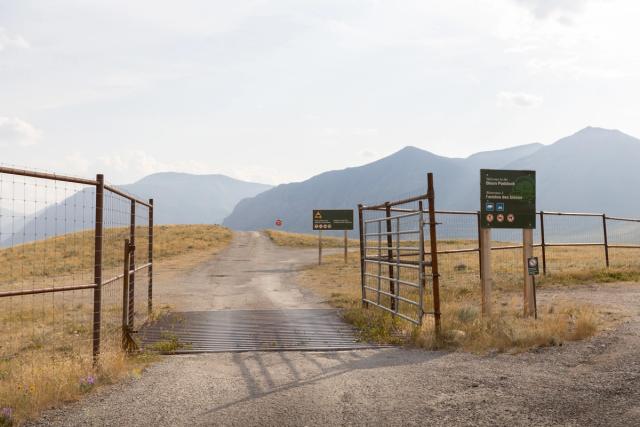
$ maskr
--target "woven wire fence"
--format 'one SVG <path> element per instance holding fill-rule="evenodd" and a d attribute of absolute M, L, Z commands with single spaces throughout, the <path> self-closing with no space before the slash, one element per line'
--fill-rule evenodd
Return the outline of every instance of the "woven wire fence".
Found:
<path fill-rule="evenodd" d="M 55 377 L 49 373 L 64 367 L 81 371 L 88 369 L 105 354 L 120 351 L 122 333 L 124 240 L 134 238 L 138 248 L 135 280 L 141 290 L 132 299 L 134 321 L 138 324 L 146 319 L 150 305 L 148 286 L 151 282 L 149 273 L 152 212 L 151 204 L 137 199 L 111 186 L 102 186 L 100 179 L 93 180 L 58 175 L 35 171 L 0 167 L 0 383 L 0 398 L 7 393 L 32 393 L 27 385 L 17 390 L 7 389 L 4 384 L 32 384 L 37 376 L 42 380 Z M 98 215 L 98 195 L 103 192 L 102 216 Z M 100 217 L 102 228 L 96 226 Z M 102 238 L 101 249 L 96 243 Z"/>

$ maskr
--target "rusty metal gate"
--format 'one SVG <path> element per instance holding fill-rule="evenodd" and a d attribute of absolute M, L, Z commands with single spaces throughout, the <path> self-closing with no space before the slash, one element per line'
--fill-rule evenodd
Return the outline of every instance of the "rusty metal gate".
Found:
<path fill-rule="evenodd" d="M 415 197 L 371 206 L 359 205 L 362 302 L 365 307 L 374 306 L 417 325 L 421 325 L 425 314 L 434 314 L 436 334 L 440 329 L 440 316 L 439 283 L 436 228 L 435 196 L 433 182 L 433 175 L 428 173 L 428 193 Z M 429 251 L 425 250 L 425 237 L 428 237 Z"/>

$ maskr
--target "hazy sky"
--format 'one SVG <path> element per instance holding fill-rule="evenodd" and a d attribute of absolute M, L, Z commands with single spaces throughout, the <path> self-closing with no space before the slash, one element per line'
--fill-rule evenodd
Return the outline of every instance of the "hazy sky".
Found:
<path fill-rule="evenodd" d="M 157 0 L 0 0 L 0 162 L 88 176 L 103 171 L 111 182 L 126 183 L 156 171 L 169 170 L 226 174 L 238 178 L 273 183 L 302 180 L 323 171 L 366 163 L 410 144 L 448 156 L 466 156 L 474 152 L 532 142 L 550 143 L 588 125 L 616 128 L 640 137 L 640 2 L 636 0 L 453 0 L 442 1 L 288 0 L 225 1 L 199 0 L 163 1 Z"/>

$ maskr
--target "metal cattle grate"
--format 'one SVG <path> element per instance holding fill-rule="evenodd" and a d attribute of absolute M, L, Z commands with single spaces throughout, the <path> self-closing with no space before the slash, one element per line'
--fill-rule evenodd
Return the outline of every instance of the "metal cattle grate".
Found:
<path fill-rule="evenodd" d="M 260 351 L 319 351 L 361 349 L 382 347 L 357 340 L 355 329 L 343 322 L 335 309 L 287 309 L 285 310 L 231 310 L 188 312 L 173 313 L 141 329 L 139 338 L 143 347 L 155 347 L 165 353 L 174 354 L 231 352 Z"/>

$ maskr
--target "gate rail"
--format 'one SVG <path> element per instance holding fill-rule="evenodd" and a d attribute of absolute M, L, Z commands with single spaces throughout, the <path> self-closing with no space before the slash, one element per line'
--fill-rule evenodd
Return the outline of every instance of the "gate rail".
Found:
<path fill-rule="evenodd" d="M 435 193 L 433 183 L 433 175 L 428 173 L 428 193 L 410 198 L 370 206 L 358 205 L 360 238 L 362 303 L 364 307 L 374 306 L 417 325 L 422 325 L 424 314 L 434 314 L 436 335 L 440 330 L 440 312 L 438 258 L 436 228 Z M 425 310 L 425 296 L 427 277 L 426 268 L 431 268 L 433 310 Z M 425 252 L 425 229 L 428 225 L 430 248 L 429 252 Z M 377 212 L 383 216 L 368 218 L 365 216 L 375 216 Z M 388 285 L 388 290 L 383 289 L 383 281 Z M 423 208 L 426 199 L 428 208 Z M 426 254 L 431 260 L 425 259 Z"/>

